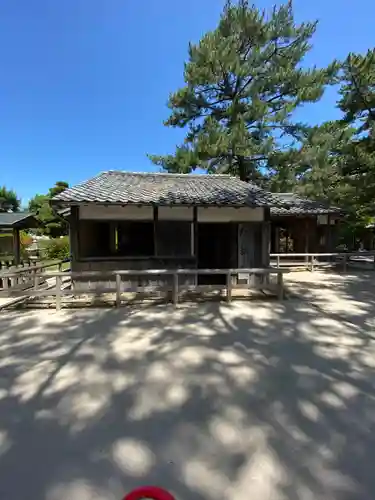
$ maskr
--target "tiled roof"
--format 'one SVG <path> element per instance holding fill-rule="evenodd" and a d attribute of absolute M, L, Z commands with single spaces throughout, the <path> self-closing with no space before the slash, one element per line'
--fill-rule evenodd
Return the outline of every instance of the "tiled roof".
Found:
<path fill-rule="evenodd" d="M 282 205 L 271 207 L 271 215 L 315 215 L 334 214 L 338 214 L 342 211 L 336 207 L 329 206 L 328 204 L 321 202 L 304 198 L 292 193 L 277 193 L 277 197 L 282 201 Z"/>
<path fill-rule="evenodd" d="M 54 205 L 65 205 L 89 202 L 125 204 L 186 205 L 241 206 L 271 206 L 283 204 L 279 197 L 263 190 L 253 184 L 247 183 L 228 175 L 196 175 L 153 173 L 135 173 L 116 171 L 111 171 L 102 173 L 91 179 L 64 191 L 52 199 Z"/>
<path fill-rule="evenodd" d="M 7 212 L 3 213 L 0 213 L 0 228 L 25 227 L 34 227 L 36 223 L 35 214 L 28 212 Z"/>

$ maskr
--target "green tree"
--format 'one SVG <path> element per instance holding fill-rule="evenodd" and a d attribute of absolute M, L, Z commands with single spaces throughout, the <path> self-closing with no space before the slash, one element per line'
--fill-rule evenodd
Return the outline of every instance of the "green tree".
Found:
<path fill-rule="evenodd" d="M 20 201 L 17 196 L 16 192 L 13 190 L 9 190 L 3 185 L 0 189 L 0 212 L 6 212 L 10 211 L 15 212 L 19 211 L 20 207 Z"/>
<path fill-rule="evenodd" d="M 188 61 L 185 65 L 184 76 L 186 85 L 170 96 L 169 103 L 171 114 L 165 125 L 175 127 L 188 128 L 184 143 L 178 147 L 173 155 L 161 156 L 149 155 L 150 159 L 168 171 L 188 173 L 198 167 L 206 169 L 209 173 L 228 172 L 245 180 L 262 181 L 264 170 L 273 154 L 289 150 L 297 143 L 306 127 L 292 119 L 293 112 L 302 104 L 319 100 L 323 94 L 325 86 L 333 82 L 339 65 L 335 62 L 323 69 L 301 67 L 301 62 L 311 48 L 310 41 L 316 29 L 317 22 L 309 22 L 295 25 L 291 2 L 273 10 L 269 15 L 253 6 L 246 0 L 240 0 L 235 4 L 228 0 L 216 29 L 204 35 L 198 44 L 190 44 Z"/>
<path fill-rule="evenodd" d="M 343 151 L 344 158 L 343 173 L 348 181 L 356 188 L 356 196 L 359 210 L 365 219 L 374 215 L 375 211 L 375 49 L 363 55 L 350 54 L 344 63 L 342 79 L 343 83 L 339 93 L 340 97 L 338 105 L 344 115 L 343 121 L 353 127 L 353 138 Z"/>
<path fill-rule="evenodd" d="M 29 201 L 29 210 L 36 213 L 37 217 L 41 224 L 40 232 L 54 238 L 66 235 L 68 232 L 68 224 L 63 218 L 58 216 L 52 209 L 49 200 L 69 187 L 68 183 L 61 181 L 57 181 L 53 187 L 49 189 L 48 193 L 45 195 L 38 194 Z"/>

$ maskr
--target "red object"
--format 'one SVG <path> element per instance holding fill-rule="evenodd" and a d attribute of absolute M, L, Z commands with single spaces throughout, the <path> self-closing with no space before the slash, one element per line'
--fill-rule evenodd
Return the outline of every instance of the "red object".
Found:
<path fill-rule="evenodd" d="M 131 492 L 125 496 L 123 500 L 139 500 L 143 499 L 162 500 L 175 500 L 175 498 L 167 491 L 161 488 L 153 486 L 146 486 L 135 489 Z"/>

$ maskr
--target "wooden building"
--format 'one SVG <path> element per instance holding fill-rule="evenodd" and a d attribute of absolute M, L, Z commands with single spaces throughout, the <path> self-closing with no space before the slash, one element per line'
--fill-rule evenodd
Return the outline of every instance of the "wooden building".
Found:
<path fill-rule="evenodd" d="M 189 268 L 218 269 L 268 267 L 270 242 L 270 209 L 283 204 L 278 197 L 253 185 L 227 175 L 194 175 L 151 173 L 135 173 L 108 171 L 61 193 L 52 200 L 52 206 L 67 217 L 70 225 L 71 261 L 72 271 L 100 271 L 126 269 L 168 269 Z M 198 278 L 203 282 L 215 284 L 226 277 L 219 275 L 209 275 Z"/>
<path fill-rule="evenodd" d="M 11 255 L 13 256 L 13 264 L 18 265 L 21 259 L 21 254 L 20 231 L 23 229 L 34 228 L 38 226 L 38 222 L 34 214 L 27 212 L 5 212 L 0 214 L 0 228 L 1 236 L 0 247 L 0 254 Z"/>
<path fill-rule="evenodd" d="M 283 203 L 278 206 L 271 207 L 271 253 L 322 253 L 333 252 L 337 244 L 338 226 L 342 215 L 341 210 L 324 203 L 303 198 L 292 193 L 278 193 L 277 195 Z"/>

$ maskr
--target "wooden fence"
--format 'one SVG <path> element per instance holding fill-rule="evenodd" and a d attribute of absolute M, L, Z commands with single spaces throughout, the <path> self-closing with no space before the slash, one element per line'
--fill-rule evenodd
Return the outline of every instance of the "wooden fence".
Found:
<path fill-rule="evenodd" d="M 62 295 L 92 295 L 99 296 L 110 293 L 115 294 L 115 304 L 118 308 L 121 303 L 121 294 L 127 292 L 143 293 L 152 292 L 171 292 L 172 301 L 176 306 L 181 292 L 195 292 L 224 291 L 228 302 L 232 301 L 232 290 L 257 289 L 275 291 L 279 300 L 283 299 L 284 290 L 283 279 L 283 274 L 290 271 L 286 269 L 264 268 L 253 268 L 249 269 L 193 269 L 129 270 L 71 272 L 55 272 L 41 273 L 36 276 L 45 280 L 49 278 L 56 278 L 55 286 L 45 289 L 40 289 L 36 281 L 34 287 L 23 291 L 12 289 L 0 291 L 0 297 L 19 297 L 30 298 L 48 296 L 55 296 L 56 310 L 61 309 Z M 180 275 L 222 275 L 226 276 L 226 283 L 222 285 L 191 285 L 178 283 Z M 124 278 L 142 276 L 172 276 L 172 286 L 165 285 L 139 286 L 125 282 Z M 93 280 L 87 282 L 87 286 L 76 289 L 62 288 L 62 278 L 70 278 L 72 284 L 78 279 Z M 96 281 L 110 278 L 114 279 L 115 286 L 102 287 L 90 286 Z M 238 275 L 249 275 L 248 284 L 241 284 L 233 283 L 233 276 Z M 251 275 L 262 277 L 261 283 L 249 284 Z M 276 284 L 272 284 L 269 279 L 272 274 L 276 276 Z M 18 276 L 14 273 L 6 273 L 8 278 Z"/>
<path fill-rule="evenodd" d="M 58 271 L 62 272 L 62 266 L 68 260 L 56 260 L 54 261 L 50 261 L 46 263 L 29 262 L 25 262 L 18 266 L 6 267 L 4 271 L 0 271 L 0 290 L 23 290 L 31 286 L 37 287 L 43 280 L 42 272 L 46 269 L 57 266 Z"/>
<path fill-rule="evenodd" d="M 345 272 L 353 258 L 367 257 L 372 259 L 372 261 L 366 263 L 371 264 L 372 269 L 375 269 L 375 251 L 370 251 L 368 252 L 345 252 L 323 253 L 270 253 L 271 264 L 275 265 L 277 269 L 283 266 L 288 267 L 305 267 L 312 271 L 318 266 L 330 264 L 340 265 Z"/>

